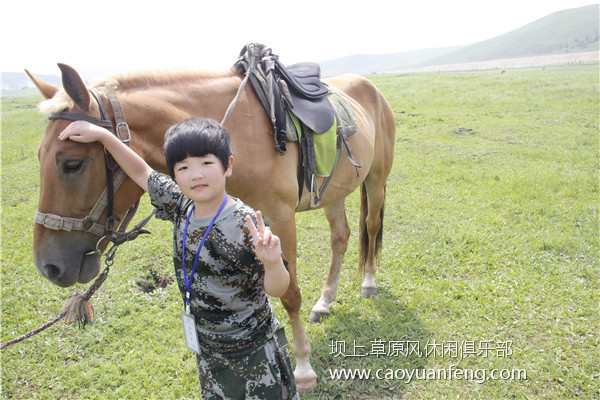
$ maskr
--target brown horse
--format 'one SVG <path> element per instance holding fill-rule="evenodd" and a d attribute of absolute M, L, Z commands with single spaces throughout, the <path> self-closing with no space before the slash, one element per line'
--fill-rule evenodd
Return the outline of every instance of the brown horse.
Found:
<path fill-rule="evenodd" d="M 347 196 L 360 186 L 362 195 L 360 223 L 360 269 L 365 275 L 361 291 L 364 296 L 375 295 L 376 255 L 380 247 L 386 181 L 392 167 L 395 138 L 395 118 L 385 98 L 371 82 L 358 76 L 341 76 L 325 81 L 329 86 L 347 100 L 355 112 L 357 132 L 349 138 L 355 159 L 361 168 L 357 170 L 344 155 L 320 203 L 330 225 L 332 256 L 329 272 L 320 299 L 312 310 L 311 320 L 316 321 L 329 313 L 329 304 L 335 299 L 340 270 L 350 233 L 344 203 Z M 316 375 L 310 364 L 310 345 L 300 317 L 301 296 L 296 273 L 296 235 L 295 212 L 309 208 L 308 190 L 299 201 L 298 144 L 288 143 L 288 154 L 281 156 L 275 151 L 271 123 L 253 90 L 246 85 L 225 125 L 230 132 L 235 159 L 234 172 L 227 182 L 227 192 L 258 210 L 262 210 L 275 234 L 281 238 L 283 251 L 289 262 L 291 284 L 282 301 L 291 321 L 297 365 L 294 373 L 301 391 L 311 390 L 316 386 Z M 50 119 L 38 152 L 41 170 L 41 185 L 38 214 L 56 214 L 60 225 L 50 229 L 38 220 L 34 232 L 34 261 L 41 274 L 57 285 L 64 286 L 88 282 L 99 273 L 101 256 L 95 251 L 99 237 L 86 229 L 77 230 L 63 227 L 68 219 L 81 219 L 88 215 L 107 184 L 103 149 L 99 143 L 87 144 L 58 140 L 57 136 L 70 122 L 62 119 Z M 95 88 L 110 88 L 117 96 L 131 131 L 130 146 L 156 170 L 167 172 L 162 150 L 164 133 L 172 125 L 192 116 L 202 116 L 221 121 L 243 78 L 236 68 L 221 73 L 184 71 L 128 74 L 114 77 L 95 84 Z M 59 63 L 62 73 L 63 89 L 58 88 L 27 73 L 47 100 L 41 106 L 43 112 L 68 112 L 99 119 L 100 110 L 78 73 L 69 66 Z M 133 203 L 141 197 L 143 191 L 126 177 L 114 194 L 114 213 L 122 218 Z M 114 116 L 114 108 L 107 102 L 107 115 Z M 103 211 L 97 224 L 104 223 L 107 214 Z"/>

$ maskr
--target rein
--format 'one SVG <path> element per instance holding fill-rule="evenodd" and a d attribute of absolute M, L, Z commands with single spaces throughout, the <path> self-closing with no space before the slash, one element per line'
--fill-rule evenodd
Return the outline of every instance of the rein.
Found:
<path fill-rule="evenodd" d="M 148 230 L 142 229 L 154 215 L 156 210 L 141 221 L 129 232 L 124 232 L 135 214 L 139 205 L 139 200 L 130 208 L 115 232 L 114 227 L 115 221 L 119 219 L 113 212 L 114 194 L 127 176 L 121 168 L 115 174 L 114 172 L 119 166 L 105 148 L 105 163 L 107 186 L 85 218 L 74 218 L 36 211 L 34 221 L 39 224 L 49 229 L 70 231 L 77 230 L 88 232 L 100 237 L 94 251 L 84 254 L 88 255 L 99 254 L 105 257 L 105 268 L 84 294 L 75 294 L 66 301 L 65 308 L 62 313 L 49 322 L 30 332 L 0 345 L 0 350 L 33 336 L 48 328 L 63 318 L 68 322 L 75 320 L 82 326 L 92 322 L 93 307 L 89 301 L 91 297 L 107 278 L 119 245 L 135 239 L 141 234 L 150 234 Z M 82 120 L 108 129 L 124 143 L 128 144 L 132 138 L 120 103 L 112 90 L 105 88 L 104 92 L 111 104 L 115 120 L 114 124 L 108 117 L 101 97 L 98 91 L 94 89 L 89 89 L 98 104 L 101 120 L 87 115 L 69 112 L 58 112 L 50 114 L 49 119 L 75 121 Z M 100 244 L 104 239 L 108 239 L 113 245 L 106 253 L 102 254 Z M 104 208 L 106 211 L 106 224 L 102 225 L 99 221 Z"/>
<path fill-rule="evenodd" d="M 228 107 L 222 120 L 220 125 L 224 125 L 226 121 L 232 112 L 242 92 L 254 70 L 256 67 L 256 61 L 259 55 L 257 51 L 255 46 L 251 44 L 249 50 L 247 45 L 241 51 L 238 59 L 238 63 L 243 61 L 243 57 L 248 49 L 249 59 L 247 63 L 247 71 L 245 77 L 241 83 L 236 94 L 236 95 Z"/>

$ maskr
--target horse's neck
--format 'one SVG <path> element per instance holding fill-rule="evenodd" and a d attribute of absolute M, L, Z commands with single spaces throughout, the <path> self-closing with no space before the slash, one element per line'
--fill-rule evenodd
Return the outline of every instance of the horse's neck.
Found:
<path fill-rule="evenodd" d="M 231 72 L 230 74 L 212 75 L 203 74 L 193 75 L 187 75 L 179 80 L 168 76 L 157 76 L 154 81 L 147 81 L 137 86 L 125 85 L 119 96 L 122 102 L 128 123 L 132 132 L 132 148 L 139 154 L 154 168 L 161 171 L 167 171 L 162 150 L 165 133 L 169 127 L 186 119 L 196 116 L 201 116 L 213 119 L 220 122 L 236 92 L 241 81 L 240 77 Z"/>

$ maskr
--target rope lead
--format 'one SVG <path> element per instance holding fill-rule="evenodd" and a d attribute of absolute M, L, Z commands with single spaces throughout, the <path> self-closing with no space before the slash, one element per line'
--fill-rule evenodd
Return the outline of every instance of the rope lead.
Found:
<path fill-rule="evenodd" d="M 107 257 L 105 260 L 106 267 L 84 294 L 76 294 L 72 296 L 65 302 L 65 306 L 62 313 L 49 322 L 35 329 L 24 335 L 6 342 L 0 345 L 0 351 L 8 347 L 31 337 L 47 329 L 63 318 L 67 323 L 72 322 L 77 322 L 79 326 L 83 328 L 88 323 L 92 323 L 94 309 L 89 300 L 93 295 L 97 291 L 107 278 L 110 270 L 110 266 L 113 263 L 114 251 L 111 258 Z"/>

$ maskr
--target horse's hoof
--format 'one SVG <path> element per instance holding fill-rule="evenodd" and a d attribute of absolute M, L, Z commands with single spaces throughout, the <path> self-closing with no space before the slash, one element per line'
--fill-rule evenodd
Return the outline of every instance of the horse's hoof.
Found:
<path fill-rule="evenodd" d="M 324 312 L 320 312 L 312 311 L 311 312 L 309 316 L 309 321 L 313 323 L 318 323 L 329 316 L 329 313 Z"/>
<path fill-rule="evenodd" d="M 364 298 L 376 297 L 377 295 L 377 288 L 375 287 L 361 287 L 361 296 L 366 297 Z"/>
<path fill-rule="evenodd" d="M 296 382 L 297 390 L 300 395 L 304 394 L 309 393 L 315 390 L 317 386 L 317 378 L 315 377 L 313 378 L 309 378 L 301 379 L 303 378 L 298 379 L 297 377 Z"/>

